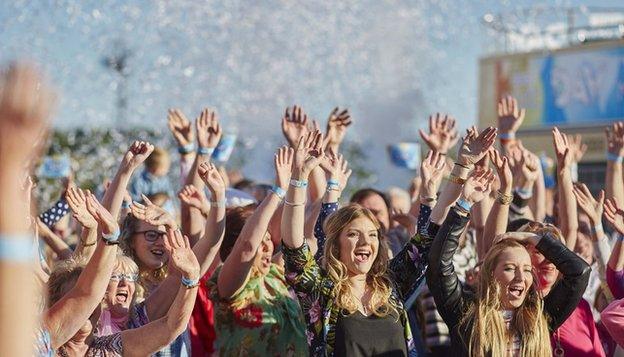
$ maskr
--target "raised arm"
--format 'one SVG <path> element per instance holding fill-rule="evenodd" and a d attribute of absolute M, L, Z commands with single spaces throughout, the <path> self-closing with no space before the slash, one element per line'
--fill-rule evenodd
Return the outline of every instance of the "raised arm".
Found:
<path fill-rule="evenodd" d="M 483 260 L 486 254 L 492 246 L 495 237 L 506 232 L 509 214 L 509 206 L 513 197 L 512 192 L 513 178 L 508 159 L 497 150 L 493 149 L 489 151 L 489 158 L 497 172 L 500 184 L 497 196 L 486 222 L 483 238 L 481 242 L 477 241 L 477 252 L 479 261 Z"/>
<path fill-rule="evenodd" d="M 459 139 L 456 127 L 456 122 L 454 118 L 446 114 L 437 113 L 434 115 L 429 115 L 429 133 L 427 133 L 421 129 L 419 129 L 419 133 L 422 139 L 431 150 L 444 156 L 446 156 L 451 148 L 455 146 Z"/>
<path fill-rule="evenodd" d="M 114 267 L 117 251 L 118 238 L 120 234 L 117 221 L 97 200 L 93 194 L 88 194 L 86 198 L 87 209 L 98 223 L 98 242 L 95 252 L 80 275 L 74 287 L 57 302 L 44 313 L 44 322 L 51 336 L 52 346 L 56 349 L 69 340 L 80 328 L 101 302 Z"/>
<path fill-rule="evenodd" d="M 524 108 L 520 108 L 515 98 L 511 96 L 501 98 L 497 106 L 498 116 L 498 125 L 499 137 L 504 154 L 508 153 L 508 149 L 516 144 L 516 133 L 522 124 L 525 117 L 526 110 Z"/>
<path fill-rule="evenodd" d="M 139 328 L 126 330 L 121 333 L 124 356 L 146 356 L 158 351 L 169 344 L 186 329 L 194 306 L 197 293 L 200 275 L 200 269 L 198 261 L 190 246 L 188 238 L 182 235 L 179 230 L 169 229 L 165 242 L 165 247 L 169 253 L 170 258 L 169 263 L 172 268 L 180 272 L 182 277 L 179 281 L 175 299 L 168 309 L 166 315 Z"/>
<path fill-rule="evenodd" d="M 347 129 L 353 122 L 348 109 L 341 110 L 339 107 L 335 107 L 330 114 L 328 118 L 326 131 L 324 139 L 326 144 L 325 147 L 325 151 L 331 151 L 335 153 L 339 152 L 341 143 L 343 142 Z"/>
<path fill-rule="evenodd" d="M 72 257 L 73 252 L 67 243 L 60 237 L 51 230 L 41 219 L 37 217 L 36 222 L 38 232 L 38 237 L 42 239 L 52 250 L 57 256 L 59 260 L 63 260 L 68 259 Z"/>
<path fill-rule="evenodd" d="M 514 192 L 515 198 L 513 202 L 516 215 L 515 219 L 522 217 L 533 220 L 535 219 L 535 213 L 529 205 L 529 201 L 534 197 L 536 183 L 540 176 L 539 164 L 539 158 L 528 150 L 523 147 L 520 141 L 517 141 L 517 145 L 513 147 L 508 147 L 508 153 L 510 160 L 510 165 L 514 179 L 514 184 L 515 188 Z"/>
<path fill-rule="evenodd" d="M 595 250 L 599 271 L 599 276 L 602 282 L 606 282 L 606 266 L 608 262 L 610 250 L 609 242 L 603 228 L 602 222 L 603 210 L 605 198 L 605 191 L 601 190 L 597 199 L 594 198 L 588 188 L 585 184 L 581 184 L 574 187 L 574 192 L 579 209 L 589 217 L 590 223 L 591 237 Z"/>
<path fill-rule="evenodd" d="M 230 254 L 224 263 L 218 278 L 218 290 L 220 297 L 226 299 L 232 297 L 245 283 L 259 248 L 267 232 L 270 220 L 278 207 L 289 182 L 294 153 L 293 149 L 285 146 L 279 149 L 274 158 L 276 173 L 276 183 L 271 192 L 262 202 L 245 224 Z"/>
<path fill-rule="evenodd" d="M 557 160 L 558 196 L 559 220 L 563 236 L 564 236 L 568 249 L 573 250 L 576 244 L 578 227 L 578 216 L 576 202 L 574 194 L 572 178 L 570 166 L 571 166 L 572 154 L 567 136 L 561 132 L 555 127 L 552 132 Z"/>
<path fill-rule="evenodd" d="M 608 263 L 607 272 L 607 282 L 611 291 L 616 298 L 624 298 L 624 246 L 623 242 L 624 236 L 624 212 L 622 209 L 621 204 L 616 201 L 618 200 L 611 198 L 606 200 L 604 207 L 604 217 L 617 232 L 618 236 L 613 247 Z"/>
<path fill-rule="evenodd" d="M 622 178 L 623 173 L 622 166 L 622 162 L 624 159 L 624 122 L 618 122 L 606 129 L 607 149 L 607 160 L 606 183 L 606 196 L 615 198 L 616 201 L 620 202 L 624 202 L 624 181 Z"/>
<path fill-rule="evenodd" d="M 93 255 L 97 241 L 97 222 L 87 209 L 86 201 L 87 194 L 78 187 L 71 187 L 67 190 L 66 199 L 73 213 L 73 217 L 82 225 L 82 229 L 79 242 L 73 254 L 77 257 L 82 257 L 88 260 Z"/>

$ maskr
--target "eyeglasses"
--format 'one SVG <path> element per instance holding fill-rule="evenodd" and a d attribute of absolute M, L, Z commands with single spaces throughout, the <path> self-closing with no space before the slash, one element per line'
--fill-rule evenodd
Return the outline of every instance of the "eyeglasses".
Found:
<path fill-rule="evenodd" d="M 138 279 L 138 275 L 136 274 L 112 274 L 110 280 L 115 281 L 119 281 L 124 280 L 127 282 L 136 282 Z"/>
<path fill-rule="evenodd" d="M 134 233 L 138 234 L 142 233 L 143 234 L 146 241 L 151 242 L 155 242 L 159 237 L 167 235 L 166 234 L 166 232 L 164 232 L 153 230 L 149 230 L 145 231 L 139 231 Z"/>

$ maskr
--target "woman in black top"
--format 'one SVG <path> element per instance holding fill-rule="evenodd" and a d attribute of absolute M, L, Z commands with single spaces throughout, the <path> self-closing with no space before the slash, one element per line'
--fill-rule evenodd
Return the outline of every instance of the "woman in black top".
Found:
<path fill-rule="evenodd" d="M 552 230 L 543 230 L 536 233 L 507 233 L 504 238 L 495 243 L 486 256 L 481 267 L 478 285 L 475 292 L 464 291 L 453 268 L 452 258 L 457 248 L 460 235 L 468 223 L 470 206 L 479 201 L 489 193 L 489 181 L 484 174 L 474 174 L 466 182 L 457 205 L 452 209 L 438 231 L 430 251 L 427 281 L 437 283 L 428 285 L 439 311 L 450 330 L 454 355 L 503 356 L 539 356 L 552 354 L 549 339 L 549 332 L 557 328 L 577 306 L 588 281 L 590 268 L 583 260 L 564 246 L 557 238 Z M 537 281 L 532 273 L 531 260 L 525 245 L 532 245 L 557 267 L 563 277 L 546 298 L 542 298 L 537 289 Z"/>

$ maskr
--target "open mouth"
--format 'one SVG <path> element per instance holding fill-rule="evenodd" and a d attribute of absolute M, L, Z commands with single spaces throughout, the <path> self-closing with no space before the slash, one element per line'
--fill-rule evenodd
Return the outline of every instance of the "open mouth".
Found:
<path fill-rule="evenodd" d="M 152 249 L 151 248 L 150 252 L 155 255 L 159 257 L 163 256 L 164 254 L 164 250 L 156 248 Z"/>
<path fill-rule="evenodd" d="M 120 291 L 118 292 L 117 293 L 115 297 L 117 303 L 124 303 L 128 301 L 128 295 L 129 295 L 127 291 Z"/>
<path fill-rule="evenodd" d="M 368 262 L 372 254 L 372 252 L 370 250 L 366 249 L 364 250 L 356 250 L 354 253 L 356 262 L 360 263 L 364 263 Z"/>
<path fill-rule="evenodd" d="M 509 294 L 518 298 L 521 296 L 524 291 L 524 288 L 519 286 L 510 286 L 508 289 Z"/>
<path fill-rule="evenodd" d="M 271 264 L 271 256 L 263 256 L 261 260 L 261 263 L 265 266 L 270 266 Z"/>

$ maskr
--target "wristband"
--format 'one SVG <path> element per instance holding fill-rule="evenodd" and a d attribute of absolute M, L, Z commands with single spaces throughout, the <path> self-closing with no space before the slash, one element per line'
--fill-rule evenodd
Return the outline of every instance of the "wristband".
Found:
<path fill-rule="evenodd" d="M 456 203 L 458 207 L 467 212 L 470 212 L 470 210 L 472 206 L 472 204 L 465 200 L 460 198 L 461 199 L 458 199 Z"/>
<path fill-rule="evenodd" d="M 182 277 L 181 280 L 182 285 L 189 289 L 197 287 L 199 285 L 199 281 L 198 279 L 194 280 L 184 277 Z"/>
<path fill-rule="evenodd" d="M 16 263 L 28 263 L 34 261 L 35 257 L 33 247 L 33 241 L 30 234 L 16 235 L 10 235 L 0 234 L 0 261 Z"/>
<path fill-rule="evenodd" d="M 118 239 L 119 241 L 120 234 L 120 230 L 117 228 L 115 231 L 109 234 L 102 234 L 102 238 L 108 246 L 109 245 L 114 245 L 119 244 Z"/>
<path fill-rule="evenodd" d="M 179 146 L 178 148 L 178 152 L 181 154 L 188 154 L 194 151 L 195 147 L 194 143 L 190 143 L 188 144 L 183 146 Z"/>
<path fill-rule="evenodd" d="M 121 208 L 124 209 L 130 209 L 131 207 L 131 203 L 129 202 L 123 201 L 121 205 Z"/>
<path fill-rule="evenodd" d="M 515 133 L 510 132 L 508 133 L 499 133 L 498 136 L 501 140 L 512 140 L 516 138 Z"/>
<path fill-rule="evenodd" d="M 337 180 L 331 179 L 330 178 L 327 182 L 327 190 L 330 191 L 339 191 L 340 189 L 340 184 Z"/>
<path fill-rule="evenodd" d="M 226 201 L 224 200 L 220 201 L 210 201 L 210 203 L 211 207 L 226 207 Z"/>
<path fill-rule="evenodd" d="M 286 191 L 279 186 L 273 185 L 270 190 L 272 192 L 281 200 L 285 199 Z"/>
<path fill-rule="evenodd" d="M 294 187 L 301 188 L 306 188 L 308 185 L 308 181 L 306 180 L 301 180 L 291 179 L 290 181 L 290 185 Z"/>
<path fill-rule="evenodd" d="M 596 234 L 600 232 L 604 232 L 603 226 L 600 222 L 600 224 L 593 226 L 590 227 L 591 232 L 592 234 Z"/>
<path fill-rule="evenodd" d="M 516 192 L 524 199 L 528 199 L 531 197 L 532 197 L 533 192 L 532 188 L 530 189 L 528 189 L 516 188 Z"/>
<path fill-rule="evenodd" d="M 215 149 L 213 148 L 209 148 L 199 147 L 197 151 L 197 153 L 201 155 L 204 155 L 211 156 Z"/>
<path fill-rule="evenodd" d="M 621 163 L 624 161 L 624 157 L 608 152 L 607 153 L 607 160 L 613 162 L 617 163 Z"/>

